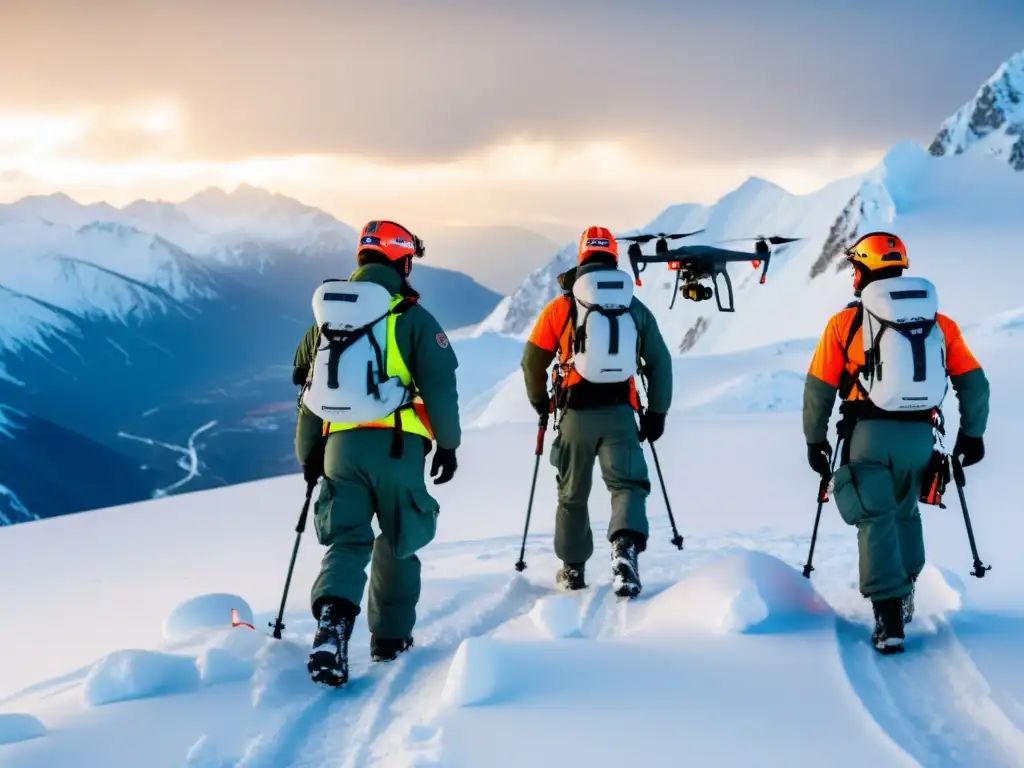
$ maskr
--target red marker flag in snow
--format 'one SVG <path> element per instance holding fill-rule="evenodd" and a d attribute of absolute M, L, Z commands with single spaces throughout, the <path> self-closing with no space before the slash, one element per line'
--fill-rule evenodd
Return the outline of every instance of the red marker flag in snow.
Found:
<path fill-rule="evenodd" d="M 232 627 L 244 626 L 249 628 L 255 630 L 254 626 L 246 622 L 241 621 L 239 617 L 238 611 L 236 608 L 232 608 L 231 617 L 231 623 Z"/>

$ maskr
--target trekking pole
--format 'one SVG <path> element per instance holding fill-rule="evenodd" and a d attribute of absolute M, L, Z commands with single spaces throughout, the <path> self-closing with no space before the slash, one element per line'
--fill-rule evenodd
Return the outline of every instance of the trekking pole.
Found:
<path fill-rule="evenodd" d="M 971 575 L 982 579 L 987 571 L 991 570 L 991 566 L 985 566 L 980 559 L 977 548 L 963 488 L 966 482 L 963 466 L 957 456 L 952 455 L 952 470 L 963 514 L 973 558 L 973 569 Z"/>
<path fill-rule="evenodd" d="M 812 534 L 809 553 L 807 562 L 803 568 L 803 576 L 810 580 L 810 574 L 814 569 L 812 563 L 823 505 L 829 500 L 828 493 L 828 485 L 834 472 L 835 464 L 840 451 L 841 439 L 837 444 L 830 463 L 829 476 L 822 476 L 818 491 L 818 504 Z"/>
<path fill-rule="evenodd" d="M 679 550 L 683 550 L 683 538 L 678 531 L 667 492 L 667 488 L 664 479 L 656 449 L 653 442 L 647 441 L 651 450 L 662 491 L 664 500 L 673 534 L 671 542 Z M 641 373 L 641 380 L 643 384 L 645 395 L 649 403 L 649 394 L 646 376 Z M 642 417 L 645 409 L 641 407 L 640 412 Z"/>
<path fill-rule="evenodd" d="M 535 452 L 536 458 L 527 511 L 519 560 L 515 563 L 515 567 L 518 572 L 522 572 L 527 567 L 524 559 L 526 542 L 529 528 L 537 481 L 540 461 L 544 451 L 544 441 L 550 415 L 550 411 L 541 416 L 539 421 Z"/>
<path fill-rule="evenodd" d="M 650 447 L 663 493 L 664 500 L 673 534 L 671 542 L 679 550 L 683 550 L 683 538 L 678 532 L 669 499 L 659 460 L 654 444 L 649 442 Z"/>
<path fill-rule="evenodd" d="M 285 627 L 283 623 L 283 617 L 294 567 L 302 535 L 304 531 L 313 492 L 318 483 L 314 482 L 308 485 L 304 503 L 295 529 L 296 537 L 287 574 L 279 611 L 276 622 L 268 625 L 273 627 L 273 638 L 282 639 L 282 632 Z"/>

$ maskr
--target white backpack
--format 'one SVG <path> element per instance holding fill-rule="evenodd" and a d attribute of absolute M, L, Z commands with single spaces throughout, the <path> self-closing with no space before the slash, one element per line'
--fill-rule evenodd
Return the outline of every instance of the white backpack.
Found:
<path fill-rule="evenodd" d="M 322 284 L 313 295 L 312 306 L 317 325 L 320 330 L 319 343 L 302 398 L 306 407 L 324 421 L 361 424 L 380 420 L 390 415 L 411 400 L 412 394 L 397 377 L 388 377 L 386 373 L 387 347 L 387 324 L 392 297 L 386 289 L 374 283 L 333 280 Z"/>
<path fill-rule="evenodd" d="M 858 373 L 857 383 L 869 400 L 881 409 L 888 411 L 912 411 L 927 410 L 939 406 L 944 399 L 948 389 L 944 334 L 936 321 L 937 297 L 934 285 L 925 278 L 902 276 L 869 283 L 861 292 L 862 318 L 861 334 L 865 353 L 865 364 Z"/>
<path fill-rule="evenodd" d="M 571 316 L 573 324 L 573 346 L 570 360 L 574 368 L 585 380 L 595 383 L 622 383 L 638 372 L 638 330 L 629 309 L 633 296 L 633 278 L 622 270 L 603 270 L 588 273 L 576 279 L 572 289 L 572 299 L 575 303 Z"/>

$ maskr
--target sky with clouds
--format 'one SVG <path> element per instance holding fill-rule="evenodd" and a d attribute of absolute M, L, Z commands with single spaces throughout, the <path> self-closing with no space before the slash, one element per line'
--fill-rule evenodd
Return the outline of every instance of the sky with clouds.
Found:
<path fill-rule="evenodd" d="M 798 193 L 873 165 L 891 144 L 907 137 L 924 143 L 1004 60 L 1024 46 L 1024 5 L 1018 0 L 704 1 L 518 0 L 514 3 L 446 0 L 313 1 L 97 0 L 93 3 L 0 0 L 0 199 L 62 190 L 81 200 L 179 199 L 205 186 L 251 182 L 298 197 L 353 223 L 374 216 L 406 218 L 421 229 L 433 223 L 507 223 L 561 230 L 600 220 L 613 227 L 636 226 L 671 202 L 711 202 L 753 174 L 769 178 Z"/>

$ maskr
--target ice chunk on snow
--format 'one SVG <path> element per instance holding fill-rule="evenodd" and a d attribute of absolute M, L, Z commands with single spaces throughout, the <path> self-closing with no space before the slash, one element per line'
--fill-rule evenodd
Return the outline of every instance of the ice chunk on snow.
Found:
<path fill-rule="evenodd" d="M 84 684 L 84 698 L 90 706 L 100 706 L 111 703 L 183 692 L 195 689 L 199 683 L 199 672 L 193 659 L 185 656 L 150 651 L 129 649 L 114 652 L 104 657 L 90 669 Z"/>
<path fill-rule="evenodd" d="M 566 638 L 580 635 L 580 618 L 579 603 L 570 596 L 559 596 L 540 599 L 530 613 L 530 617 L 538 629 L 544 634 L 553 638 Z"/>
<path fill-rule="evenodd" d="M 4 714 L 0 713 L 0 745 L 11 744 L 41 737 L 47 734 L 47 730 L 43 723 L 33 716 L 28 714 L 14 713 Z"/>
<path fill-rule="evenodd" d="M 460 707 L 470 706 L 484 702 L 493 696 L 498 690 L 500 683 L 499 659 L 493 648 L 490 640 L 482 637 L 471 637 L 462 641 L 450 666 L 442 696 L 443 701 L 447 706 Z"/>
<path fill-rule="evenodd" d="M 700 568 L 683 580 L 651 600 L 647 612 L 633 632 L 644 635 L 673 634 L 690 629 L 724 633 L 775 632 L 794 628 L 808 621 L 832 615 L 831 609 L 818 595 L 809 581 L 790 566 L 774 557 L 758 551 L 743 550 L 724 557 L 708 566 Z"/>
<path fill-rule="evenodd" d="M 210 593 L 192 598 L 177 606 L 166 618 L 163 625 L 163 636 L 170 642 L 184 642 L 212 629 L 218 629 L 231 626 L 233 609 L 237 609 L 239 620 L 248 624 L 253 625 L 253 613 L 247 602 L 237 595 L 220 593 Z"/>

